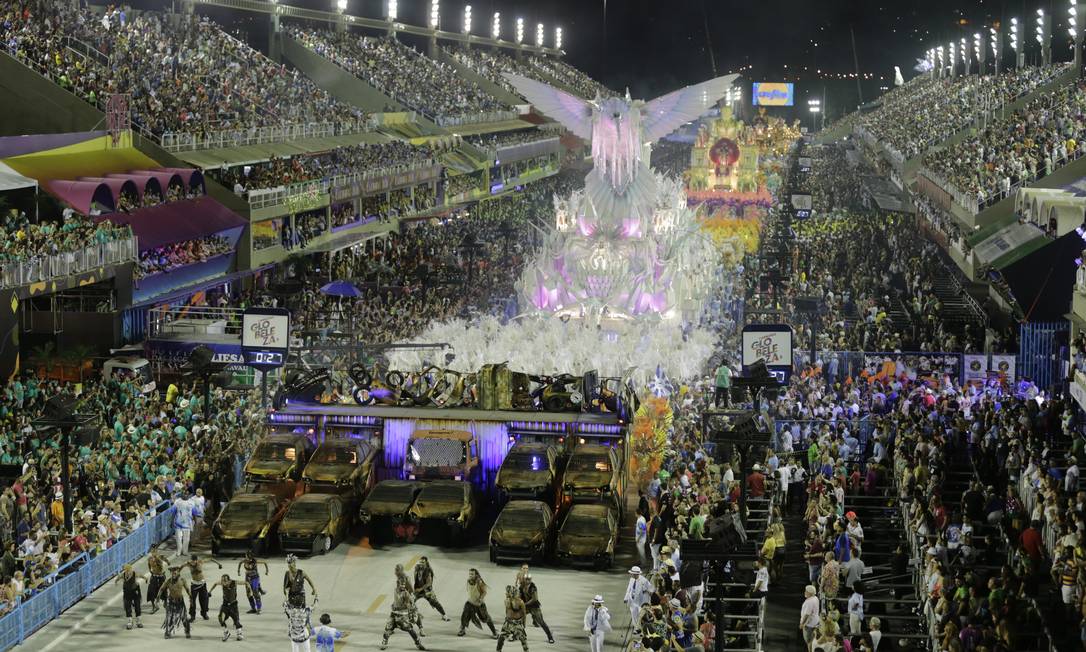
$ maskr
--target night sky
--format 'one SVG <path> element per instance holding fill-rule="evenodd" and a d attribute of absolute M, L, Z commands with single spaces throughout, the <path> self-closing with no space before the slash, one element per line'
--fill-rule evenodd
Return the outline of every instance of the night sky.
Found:
<path fill-rule="evenodd" d="M 850 30 L 854 31 L 864 100 L 870 100 L 893 83 L 893 65 L 901 66 L 906 79 L 914 75 L 913 66 L 928 48 L 966 37 L 980 31 L 987 45 L 987 26 L 1017 16 L 1026 28 L 1027 61 L 1040 58 L 1033 32 L 1035 11 L 1042 7 L 1053 16 L 1054 60 L 1070 60 L 1067 30 L 1067 0 L 996 1 L 922 0 L 887 1 L 881 0 L 608 0 L 472 0 L 475 34 L 489 35 L 490 18 L 495 10 L 503 14 L 503 39 L 512 40 L 516 16 L 525 17 L 525 41 L 534 42 L 535 24 L 545 23 L 547 44 L 552 44 L 554 25 L 563 26 L 567 60 L 616 90 L 629 87 L 635 97 L 649 98 L 713 76 L 713 54 L 717 73 L 741 72 L 751 81 L 794 81 L 797 85 L 797 104 L 805 106 L 807 97 L 828 95 L 829 117 L 854 108 L 858 103 Z M 400 21 L 421 25 L 427 22 L 430 0 L 399 0 Z M 442 29 L 460 31 L 463 0 L 441 0 Z M 384 0 L 349 0 L 349 13 L 371 17 L 384 16 Z M 332 0 L 280 0 L 287 4 L 328 9 Z"/>

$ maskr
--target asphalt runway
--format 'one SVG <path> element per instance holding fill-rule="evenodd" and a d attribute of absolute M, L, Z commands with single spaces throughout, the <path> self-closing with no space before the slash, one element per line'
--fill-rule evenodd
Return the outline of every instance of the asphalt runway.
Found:
<path fill-rule="evenodd" d="M 326 555 L 300 559 L 299 564 L 315 582 L 319 594 L 313 617 L 314 625 L 322 612 L 331 614 L 334 627 L 353 632 L 336 650 L 378 650 L 394 589 L 394 565 L 401 562 L 410 574 L 420 556 L 427 555 L 435 573 L 434 591 L 453 621 L 445 623 L 424 600 L 418 603 L 425 627 L 424 645 L 430 650 L 452 652 L 490 650 L 496 646 L 489 634 L 470 625 L 466 637 L 455 636 L 466 595 L 465 585 L 468 569 L 476 567 L 490 588 L 487 605 L 499 631 L 504 617 L 504 586 L 513 583 L 518 565 L 492 565 L 485 546 L 456 549 L 417 544 L 392 544 L 374 549 L 366 539 L 348 539 Z M 217 618 L 220 601 L 219 589 L 212 595 L 207 622 L 197 613 L 190 641 L 180 631 L 169 641 L 162 637 L 163 610 L 152 616 L 144 609 L 143 629 L 126 630 L 121 587 L 110 582 L 29 638 L 19 649 L 36 652 L 70 652 L 96 650 L 123 652 L 230 649 L 291 650 L 283 610 L 282 580 L 286 565 L 281 554 L 266 558 L 271 572 L 261 580 L 266 591 L 263 614 L 244 614 L 248 607 L 242 586 L 237 590 L 245 641 L 223 641 Z M 608 638 L 607 650 L 619 650 L 630 619 L 622 602 L 631 558 L 622 554 L 612 570 L 604 572 L 583 571 L 551 566 L 533 566 L 532 573 L 540 592 L 543 613 L 557 641 L 549 646 L 541 629 L 532 627 L 529 616 L 527 631 L 530 650 L 587 651 L 589 643 L 582 629 L 583 615 L 595 593 L 602 594 L 611 612 L 614 631 Z M 415 650 L 408 634 L 397 631 L 390 640 L 389 650 Z M 221 557 L 226 572 L 236 576 L 238 557 Z M 223 574 L 212 564 L 205 566 L 209 586 Z M 507 641 L 504 650 L 521 650 L 517 641 Z M 208 554 L 205 542 L 193 550 L 202 557 Z M 146 561 L 136 563 L 139 573 L 147 573 Z"/>

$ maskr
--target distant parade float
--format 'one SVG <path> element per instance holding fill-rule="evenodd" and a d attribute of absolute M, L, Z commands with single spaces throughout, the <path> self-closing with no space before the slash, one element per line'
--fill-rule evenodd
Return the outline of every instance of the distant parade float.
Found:
<path fill-rule="evenodd" d="M 521 314 L 506 324 L 490 317 L 471 323 L 459 320 L 432 325 L 416 341 L 449 343 L 457 353 L 451 367 L 468 372 L 499 361 L 534 374 L 583 374 L 597 372 L 602 376 L 632 378 L 641 387 L 659 374 L 684 379 L 700 376 L 713 349 L 714 335 L 699 327 L 707 299 L 726 281 L 721 247 L 701 224 L 686 195 L 684 180 L 656 175 L 648 166 L 650 146 L 682 125 L 699 118 L 726 94 L 737 76 L 730 75 L 687 87 L 648 102 L 622 97 L 597 98 L 592 102 L 518 75 L 507 74 L 509 81 L 536 109 L 591 144 L 594 167 L 585 177 L 585 188 L 555 199 L 555 227 L 528 261 L 516 286 Z M 421 351 L 391 353 L 390 360 L 397 368 L 423 368 L 430 362 Z M 742 150 L 723 145 L 716 150 L 722 166 L 743 167 Z"/>

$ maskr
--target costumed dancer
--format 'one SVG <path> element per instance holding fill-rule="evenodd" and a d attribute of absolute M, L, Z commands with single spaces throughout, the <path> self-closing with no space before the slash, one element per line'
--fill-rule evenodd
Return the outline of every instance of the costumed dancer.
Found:
<path fill-rule="evenodd" d="M 311 615 L 311 607 L 305 604 L 297 605 L 289 601 L 284 603 L 284 612 L 288 619 L 288 636 L 292 644 L 292 652 L 311 652 L 310 639 L 312 634 Z M 316 600 L 314 597 L 314 605 Z"/>
<path fill-rule="evenodd" d="M 526 573 L 523 577 L 519 589 L 519 597 L 523 600 L 527 613 L 531 614 L 533 622 L 533 626 L 542 628 L 547 637 L 547 643 L 554 644 L 555 640 L 550 629 L 544 619 L 542 614 L 540 601 L 538 595 L 538 589 L 534 582 L 530 573 Z"/>
<path fill-rule="evenodd" d="M 639 566 L 632 566 L 629 572 L 630 578 L 624 599 L 624 603 L 628 605 L 635 634 L 640 634 L 640 621 L 639 617 L 641 608 L 648 603 L 653 590 L 652 584 L 642 574 Z"/>
<path fill-rule="evenodd" d="M 511 585 L 507 585 L 506 589 L 505 606 L 506 618 L 497 641 L 497 652 L 501 651 L 506 639 L 519 640 L 524 652 L 528 652 L 528 647 L 525 629 L 525 618 L 526 610 L 524 601 L 518 596 L 517 589 Z"/>
<path fill-rule="evenodd" d="M 380 650 L 387 649 L 389 639 L 395 630 L 399 629 L 407 633 L 412 638 L 418 650 L 426 650 L 414 628 L 413 622 L 414 618 L 411 612 L 415 612 L 413 593 L 408 584 L 398 580 L 389 617 L 385 625 Z"/>
<path fill-rule="evenodd" d="M 461 626 L 457 635 L 464 636 L 466 627 L 469 622 L 474 620 L 477 627 L 481 628 L 480 621 L 486 623 L 491 630 L 492 638 L 498 638 L 497 630 L 488 612 L 485 602 L 487 586 L 476 569 L 472 568 L 469 572 L 467 582 L 467 597 L 461 617 Z"/>
<path fill-rule="evenodd" d="M 283 590 L 289 604 L 296 607 L 306 607 L 306 598 L 304 586 L 307 583 L 312 591 L 315 600 L 317 596 L 317 591 L 313 582 L 305 572 L 297 567 L 297 557 L 293 554 L 288 554 L 286 558 L 288 564 L 288 568 L 284 576 Z"/>
<path fill-rule="evenodd" d="M 266 562 L 256 559 L 253 555 L 251 551 L 246 551 L 245 556 L 238 564 L 238 575 L 244 567 L 245 573 L 244 578 L 247 598 L 250 605 L 250 609 L 247 613 L 259 615 L 262 605 L 261 596 L 267 593 L 261 588 L 259 569 L 259 565 L 263 564 L 266 576 L 270 571 Z"/>
<path fill-rule="evenodd" d="M 166 578 L 166 574 L 168 570 L 168 558 L 160 553 L 158 544 L 155 544 L 151 549 L 148 559 L 148 567 L 150 578 L 148 585 L 148 593 L 147 597 L 151 607 L 151 614 L 157 613 L 158 609 L 158 602 L 161 596 L 160 591 Z"/>
<path fill-rule="evenodd" d="M 121 572 L 115 580 L 115 584 L 123 581 L 123 598 L 125 614 L 127 619 L 126 629 L 131 630 L 134 625 L 138 628 L 144 628 L 141 619 L 141 605 L 142 597 L 138 582 L 147 580 L 137 574 L 131 564 L 124 564 Z"/>
<path fill-rule="evenodd" d="M 412 581 L 410 577 L 408 577 L 402 564 L 397 564 L 394 569 L 396 581 L 396 589 L 397 593 L 403 589 L 414 596 Z M 410 622 L 418 628 L 418 633 L 420 637 L 424 637 L 422 618 L 412 599 L 409 617 Z"/>
<path fill-rule="evenodd" d="M 584 616 L 584 630 L 589 634 L 590 652 L 603 652 L 605 635 L 611 630 L 609 610 L 604 606 L 604 601 L 602 595 L 596 595 Z"/>
<path fill-rule="evenodd" d="M 162 627 L 164 631 L 164 638 L 169 639 L 178 625 L 182 625 L 184 629 L 186 638 L 191 638 L 190 621 L 186 612 L 186 598 L 189 594 L 189 586 L 181 576 L 182 566 L 169 567 L 170 576 L 163 584 L 162 589 L 165 605 L 165 617 Z"/>
<path fill-rule="evenodd" d="M 223 642 L 227 641 L 231 635 L 227 625 L 227 620 L 233 620 L 237 640 L 242 642 L 243 638 L 242 626 L 240 622 L 239 609 L 237 599 L 237 582 L 227 574 L 223 574 L 220 580 L 210 587 L 208 593 L 209 597 L 216 587 L 223 587 L 223 596 L 218 617 L 218 621 L 223 630 Z"/>
<path fill-rule="evenodd" d="M 194 621 L 198 601 L 202 618 L 208 621 L 209 601 L 209 595 L 203 569 L 204 560 L 199 559 L 197 555 L 193 554 L 190 561 L 183 566 L 189 569 L 191 579 L 189 613 L 189 620 Z M 220 570 L 224 567 L 214 559 L 207 559 L 208 562 L 216 564 Z"/>
<path fill-rule="evenodd" d="M 425 599 L 441 616 L 442 620 L 446 622 L 450 620 L 433 590 L 434 574 L 426 556 L 422 556 L 416 565 L 414 571 L 414 600 Z"/>

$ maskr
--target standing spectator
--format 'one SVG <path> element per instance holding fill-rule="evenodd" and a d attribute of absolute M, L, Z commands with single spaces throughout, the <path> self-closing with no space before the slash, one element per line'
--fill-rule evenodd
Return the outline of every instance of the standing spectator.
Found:
<path fill-rule="evenodd" d="M 801 613 L 799 625 L 804 641 L 808 649 L 809 649 L 821 622 L 820 609 L 820 601 L 816 593 L 816 588 L 812 585 L 806 585 L 804 592 L 805 598 L 801 608 Z"/>

